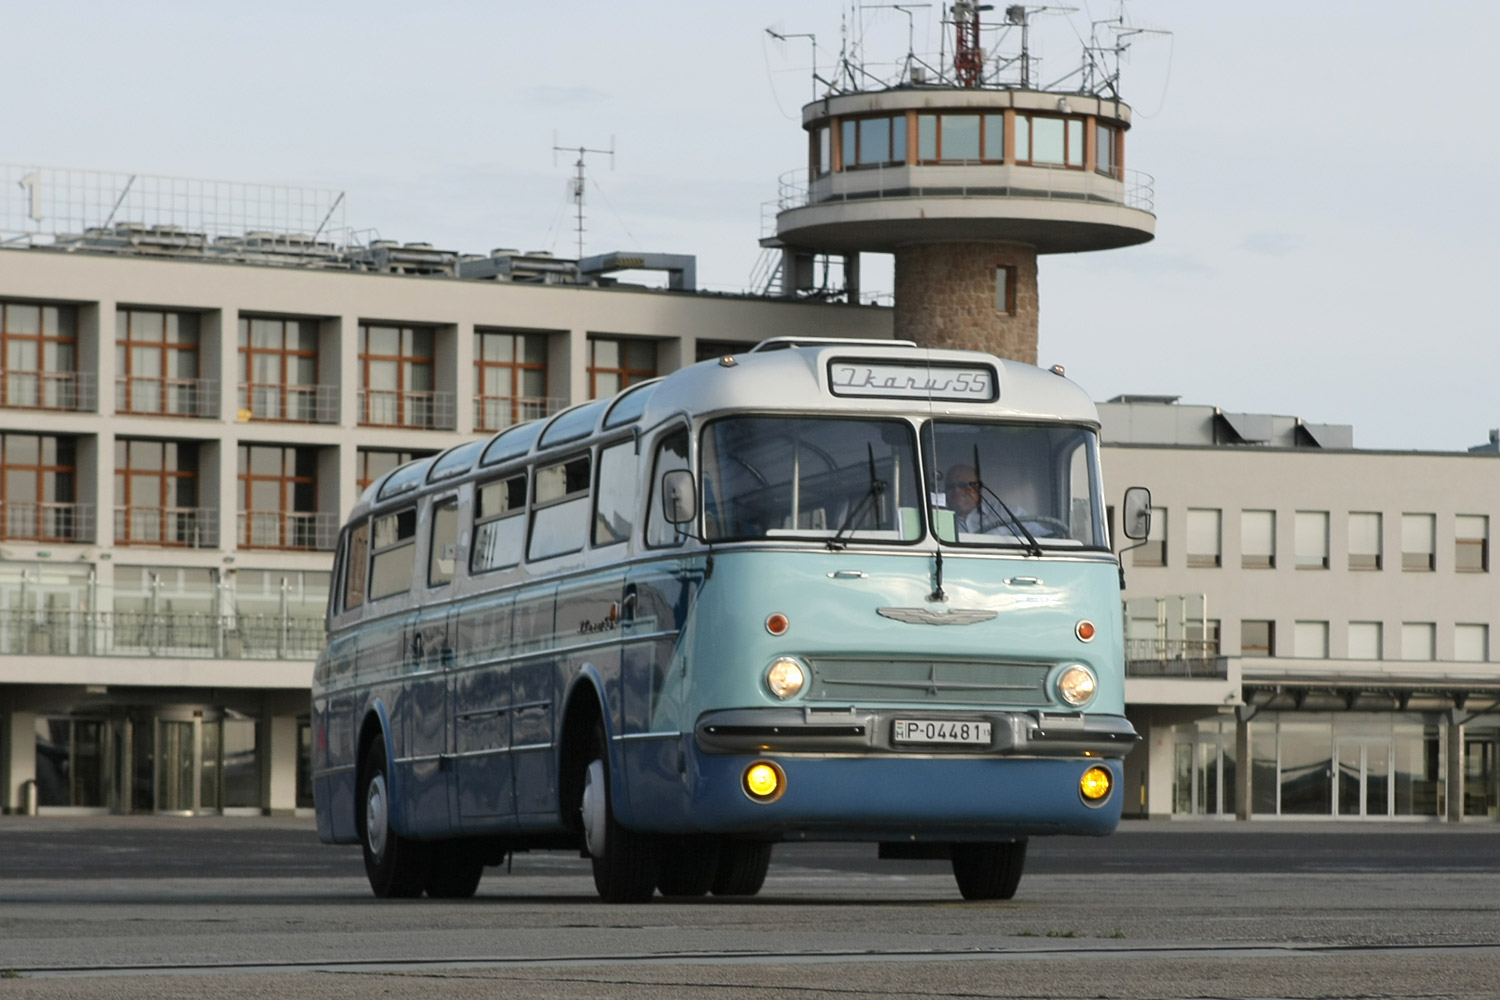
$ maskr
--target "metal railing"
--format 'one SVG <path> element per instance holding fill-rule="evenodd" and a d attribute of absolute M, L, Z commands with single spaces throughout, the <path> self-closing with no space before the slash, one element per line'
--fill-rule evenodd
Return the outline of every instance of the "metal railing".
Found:
<path fill-rule="evenodd" d="M 114 543 L 121 545 L 150 545 L 207 548 L 217 547 L 219 531 L 218 510 L 211 508 L 172 508 L 132 506 L 114 508 Z"/>
<path fill-rule="evenodd" d="M 3 370 L 0 374 L 0 406 L 14 408 L 41 409 L 71 411 L 92 411 L 96 409 L 96 382 L 92 373 L 81 372 L 31 371 Z"/>
<path fill-rule="evenodd" d="M 1217 641 L 1208 640 L 1158 639 L 1126 639 L 1126 675 L 1140 677 L 1227 678 L 1227 663 L 1220 655 Z"/>
<path fill-rule="evenodd" d="M 95 539 L 94 505 L 70 503 L 31 502 L 8 500 L 0 504 L 0 538 L 49 542 L 89 542 Z"/>
<path fill-rule="evenodd" d="M 149 612 L 7 609 L 0 611 L 0 654 L 39 656 L 107 656 L 136 657 L 155 656 L 214 659 L 315 659 L 325 646 L 324 621 L 319 617 L 266 614 L 217 615 L 205 612 Z"/>
<path fill-rule="evenodd" d="M 219 399 L 218 382 L 202 379 L 171 378 L 130 376 L 116 378 L 115 408 L 117 413 L 136 415 L 162 415 L 212 418 L 218 415 Z"/>
<path fill-rule="evenodd" d="M 317 551 L 330 551 L 334 549 L 340 524 L 338 515 L 323 512 L 263 511 L 241 512 L 237 516 L 237 543 L 240 548 Z"/>
<path fill-rule="evenodd" d="M 337 385 L 291 385 L 256 383 L 247 384 L 243 383 L 238 386 L 238 408 L 242 417 L 257 420 L 310 423 L 339 423 L 339 394 Z"/>
<path fill-rule="evenodd" d="M 1092 171 L 1048 165 L 949 164 L 917 165 L 899 164 L 822 175 L 817 179 L 815 195 L 806 167 L 788 171 L 779 178 L 777 212 L 819 204 L 889 198 L 977 197 L 1037 198 L 1108 203 L 1154 213 L 1154 176 L 1128 168 L 1116 177 Z M 924 178 L 939 174 L 946 168 L 964 166 L 1008 171 L 1009 184 L 912 184 L 913 171 L 920 171 Z"/>
<path fill-rule="evenodd" d="M 476 431 L 491 432 L 501 430 L 514 424 L 552 415 L 564 407 L 566 400 L 556 397 L 515 397 L 481 396 L 475 399 L 474 421 Z"/>
<path fill-rule="evenodd" d="M 363 426 L 403 427 L 427 429 L 451 429 L 455 428 L 455 393 L 435 391 L 360 390 L 358 394 L 359 424 Z"/>

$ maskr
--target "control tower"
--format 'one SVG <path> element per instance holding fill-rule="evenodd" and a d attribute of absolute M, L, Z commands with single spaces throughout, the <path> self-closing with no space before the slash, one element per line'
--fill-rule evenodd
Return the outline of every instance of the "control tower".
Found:
<path fill-rule="evenodd" d="M 1144 243 L 1154 238 L 1153 180 L 1126 167 L 1126 140 L 1132 114 L 1115 89 L 1126 27 L 1117 28 L 1111 46 L 1087 45 L 1074 90 L 1034 87 L 1028 16 L 1042 8 L 1009 6 L 1002 24 L 983 27 L 979 15 L 990 8 L 963 1 L 952 5 L 945 27 L 955 41 L 951 59 L 931 66 L 909 55 L 896 83 L 880 89 L 829 86 L 826 95 L 802 108 L 802 122 L 808 136 L 808 167 L 783 178 L 773 245 L 782 248 L 782 287 L 791 295 L 818 255 L 843 255 L 850 299 L 857 297 L 859 252 L 893 253 L 895 264 L 895 336 L 932 347 L 977 349 L 1035 365 L 1038 357 L 1038 255 L 1104 250 Z M 980 45 L 983 30 L 1021 43 L 1018 57 L 988 57 Z M 860 67 L 838 79 L 866 83 L 873 77 Z M 1114 74 L 1100 67 L 1114 54 Z"/>

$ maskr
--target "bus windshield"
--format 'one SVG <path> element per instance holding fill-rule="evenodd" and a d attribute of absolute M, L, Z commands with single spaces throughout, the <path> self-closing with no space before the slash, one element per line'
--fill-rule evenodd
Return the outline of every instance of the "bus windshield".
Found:
<path fill-rule="evenodd" d="M 929 423 L 922 436 L 929 469 L 933 470 L 932 521 L 940 541 L 959 545 L 1018 546 L 1035 550 L 1051 548 L 1103 548 L 1106 544 L 1102 521 L 1095 431 L 1080 427 L 938 421 Z"/>
<path fill-rule="evenodd" d="M 708 425 L 703 434 L 701 453 L 705 539 L 732 540 L 785 537 L 868 542 L 910 543 L 922 538 L 919 494 L 921 477 L 913 428 L 906 422 L 891 420 L 745 416 L 720 419 Z"/>

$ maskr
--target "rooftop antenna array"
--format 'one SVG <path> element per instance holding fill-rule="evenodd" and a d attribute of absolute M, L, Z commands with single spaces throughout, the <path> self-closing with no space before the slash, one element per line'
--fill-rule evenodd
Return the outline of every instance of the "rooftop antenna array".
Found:
<path fill-rule="evenodd" d="M 608 155 L 610 159 L 610 167 L 613 171 L 615 150 L 615 137 L 611 135 L 609 149 L 595 149 L 582 146 L 576 147 L 577 159 L 575 163 L 576 174 L 570 181 L 570 194 L 575 204 L 577 259 L 582 260 L 584 256 L 585 217 L 584 212 L 586 180 L 585 155 L 592 154 Z M 554 132 L 554 165 L 556 165 L 556 153 L 561 152 L 575 152 L 575 147 L 559 146 Z"/>

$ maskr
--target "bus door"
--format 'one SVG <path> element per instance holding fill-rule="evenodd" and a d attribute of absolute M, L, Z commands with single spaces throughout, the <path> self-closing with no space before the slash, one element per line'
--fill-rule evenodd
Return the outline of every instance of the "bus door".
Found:
<path fill-rule="evenodd" d="M 469 832 L 481 832 L 512 824 L 515 810 L 511 744 L 511 685 L 514 595 L 506 595 L 464 606 L 453 625 L 458 656 L 450 673 L 450 694 L 453 719 L 455 793 L 460 824 Z"/>
<path fill-rule="evenodd" d="M 448 675 L 453 658 L 453 648 L 449 630 L 451 612 L 446 604 L 410 619 L 407 632 L 406 653 L 405 717 L 407 721 L 409 772 L 405 795 L 414 834 L 446 831 L 449 825 L 449 771 L 444 762 L 449 746 L 448 703 Z"/>
<path fill-rule="evenodd" d="M 621 605 L 621 712 L 618 731 L 635 734 L 676 730 L 691 723 L 678 718 L 677 705 L 663 701 L 664 693 L 681 691 L 681 685 L 668 684 L 668 675 L 681 631 L 686 627 L 689 611 L 703 578 L 703 559 L 667 559 L 634 567 L 627 578 Z"/>

